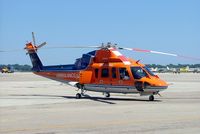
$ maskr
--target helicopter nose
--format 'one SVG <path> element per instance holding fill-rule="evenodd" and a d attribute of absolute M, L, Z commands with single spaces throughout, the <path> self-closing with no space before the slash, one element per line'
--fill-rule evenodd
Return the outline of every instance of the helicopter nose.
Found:
<path fill-rule="evenodd" d="M 168 84 L 164 81 L 160 80 L 157 84 L 157 86 L 161 89 L 167 89 L 168 88 Z"/>
<path fill-rule="evenodd" d="M 168 85 L 165 81 L 158 79 L 155 81 L 154 82 L 152 85 L 152 87 L 154 87 L 158 89 L 167 89 L 168 87 Z"/>

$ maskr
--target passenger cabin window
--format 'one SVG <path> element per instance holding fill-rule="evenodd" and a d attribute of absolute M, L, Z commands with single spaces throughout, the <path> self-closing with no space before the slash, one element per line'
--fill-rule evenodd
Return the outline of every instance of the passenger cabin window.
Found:
<path fill-rule="evenodd" d="M 95 78 L 98 78 L 98 70 L 100 69 L 95 69 Z"/>
<path fill-rule="evenodd" d="M 125 69 L 127 68 L 119 68 L 120 78 L 120 79 L 125 80 L 129 80 L 130 78 L 130 77 L 127 70 Z"/>
<path fill-rule="evenodd" d="M 105 77 L 103 78 L 108 77 L 109 77 L 109 69 L 108 68 L 104 68 L 103 70 L 102 68 L 101 77 Z"/>
<path fill-rule="evenodd" d="M 117 78 L 116 72 L 116 68 L 114 66 L 112 69 L 112 78 Z"/>

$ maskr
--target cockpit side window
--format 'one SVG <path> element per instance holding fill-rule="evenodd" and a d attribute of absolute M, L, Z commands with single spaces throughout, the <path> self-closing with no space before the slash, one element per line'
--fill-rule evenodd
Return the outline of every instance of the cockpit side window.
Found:
<path fill-rule="evenodd" d="M 140 79 L 149 75 L 140 67 L 131 67 L 131 71 L 134 78 L 135 79 Z"/>
<path fill-rule="evenodd" d="M 144 67 L 147 72 L 152 76 L 155 76 L 155 74 L 146 66 Z"/>

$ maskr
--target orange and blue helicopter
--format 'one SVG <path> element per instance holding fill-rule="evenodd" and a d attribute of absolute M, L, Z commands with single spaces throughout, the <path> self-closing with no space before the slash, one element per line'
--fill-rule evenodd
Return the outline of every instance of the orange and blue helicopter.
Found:
<path fill-rule="evenodd" d="M 127 48 L 119 47 L 115 44 L 107 43 L 100 46 L 87 46 L 90 48 L 96 48 L 97 50 L 92 51 L 82 55 L 82 57 L 77 59 L 74 64 L 49 66 L 44 66 L 41 61 L 37 54 L 37 50 L 47 44 L 45 42 L 38 46 L 35 43 L 35 38 L 32 32 L 33 42 L 27 43 L 24 49 L 26 49 L 30 57 L 33 66 L 32 69 L 33 73 L 53 80 L 68 84 L 81 90 L 76 95 L 77 100 L 83 96 L 86 90 L 87 91 L 102 92 L 106 97 L 110 97 L 110 93 L 136 94 L 144 95 L 148 95 L 150 101 L 154 101 L 154 95 L 159 95 L 160 92 L 168 88 L 169 85 L 164 81 L 159 78 L 159 77 L 149 70 L 147 66 L 133 59 L 128 58 L 121 54 L 118 50 L 128 50 L 135 51 L 152 53 L 168 55 L 173 56 L 180 56 L 176 54 L 154 51 L 138 49 Z M 64 47 L 67 48 L 72 48 L 77 46 L 72 46 L 70 47 Z"/>

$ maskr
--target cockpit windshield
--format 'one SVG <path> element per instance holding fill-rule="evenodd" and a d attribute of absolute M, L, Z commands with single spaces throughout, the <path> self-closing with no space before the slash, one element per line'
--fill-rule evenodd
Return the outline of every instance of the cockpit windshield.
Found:
<path fill-rule="evenodd" d="M 134 78 L 135 79 L 140 79 L 149 75 L 140 67 L 131 67 L 131 71 Z"/>
<path fill-rule="evenodd" d="M 146 66 L 144 67 L 147 72 L 152 76 L 155 76 L 155 74 Z"/>

